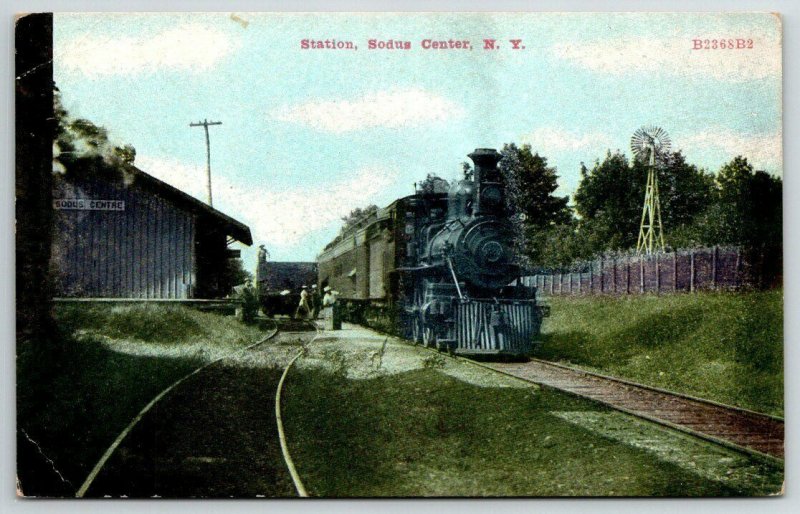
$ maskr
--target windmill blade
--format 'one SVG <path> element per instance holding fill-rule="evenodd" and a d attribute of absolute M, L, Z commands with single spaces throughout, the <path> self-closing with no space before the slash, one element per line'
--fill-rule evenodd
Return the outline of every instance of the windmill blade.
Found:
<path fill-rule="evenodd" d="M 660 127 L 651 125 L 652 126 L 643 126 L 635 131 L 631 139 L 631 147 L 632 151 L 637 158 L 645 158 L 649 157 L 651 149 L 658 155 L 663 155 L 669 152 L 671 145 L 671 141 L 667 132 Z"/>

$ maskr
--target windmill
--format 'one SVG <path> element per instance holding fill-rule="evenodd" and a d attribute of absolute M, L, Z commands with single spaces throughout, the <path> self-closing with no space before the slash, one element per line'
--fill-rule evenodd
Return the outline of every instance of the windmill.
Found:
<path fill-rule="evenodd" d="M 637 253 L 652 254 L 654 249 L 664 251 L 664 244 L 656 168 L 657 162 L 670 150 L 670 139 L 666 131 L 657 126 L 648 126 L 636 130 L 631 139 L 631 148 L 635 157 L 646 163 L 648 172 L 644 201 L 637 244 Z"/>

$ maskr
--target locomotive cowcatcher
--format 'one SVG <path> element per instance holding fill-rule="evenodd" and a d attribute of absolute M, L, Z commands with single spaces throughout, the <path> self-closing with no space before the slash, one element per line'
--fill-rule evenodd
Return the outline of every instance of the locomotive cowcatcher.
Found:
<path fill-rule="evenodd" d="M 522 285 L 520 268 L 513 250 L 513 231 L 509 221 L 501 173 L 497 166 L 501 156 L 495 149 L 477 149 L 469 155 L 474 163 L 474 173 L 451 185 L 448 191 L 424 190 L 400 199 L 362 220 L 331 242 L 318 257 L 320 287 L 330 286 L 340 292 L 340 300 L 351 317 L 385 328 L 425 345 L 464 354 L 496 354 L 525 355 L 532 351 L 547 309 L 537 301 L 535 288 Z"/>

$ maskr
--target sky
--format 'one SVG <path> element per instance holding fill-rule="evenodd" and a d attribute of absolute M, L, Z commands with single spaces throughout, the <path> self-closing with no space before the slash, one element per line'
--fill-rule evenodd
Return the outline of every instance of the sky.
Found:
<path fill-rule="evenodd" d="M 501 148 L 504 143 L 529 144 L 557 168 L 560 195 L 572 195 L 579 183 L 581 162 L 590 166 L 610 150 L 630 153 L 630 136 L 642 125 L 658 125 L 670 134 L 673 149 L 683 151 L 689 161 L 712 172 L 737 155 L 745 155 L 757 168 L 782 176 L 781 21 L 772 14 L 541 13 L 307 14 L 202 13 L 96 14 L 55 14 L 54 29 L 54 79 L 69 113 L 106 127 L 113 142 L 135 146 L 137 167 L 205 201 L 205 142 L 203 130 L 188 125 L 206 119 L 223 123 L 210 128 L 214 207 L 250 226 L 256 245 L 241 249 L 247 269 L 254 269 L 257 245 L 265 244 L 273 260 L 311 261 L 339 230 L 341 218 L 356 207 L 383 205 L 414 192 L 414 184 L 431 172 L 449 180 L 459 178 L 467 154 L 479 147 Z M 753 48 L 693 50 L 694 40 L 742 39 Z M 422 49 L 424 39 L 470 41 L 471 49 Z M 352 42 L 356 49 L 302 49 L 303 40 Z M 368 49 L 370 40 L 410 42 L 410 50 Z M 483 39 L 496 39 L 497 50 L 484 50 Z M 522 40 L 514 51 L 509 39 Z"/>

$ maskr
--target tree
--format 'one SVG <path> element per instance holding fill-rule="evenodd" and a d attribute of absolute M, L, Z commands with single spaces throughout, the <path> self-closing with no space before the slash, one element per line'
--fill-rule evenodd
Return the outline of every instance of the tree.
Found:
<path fill-rule="evenodd" d="M 614 153 L 608 152 L 602 162 L 597 161 L 590 171 L 583 163 L 581 169 L 581 180 L 574 196 L 575 210 L 580 217 L 579 230 L 590 235 L 591 245 L 587 250 L 591 253 L 597 253 L 608 250 L 624 249 L 635 245 L 637 240 L 647 173 L 635 166 L 631 167 L 627 158 L 619 152 Z"/>
<path fill-rule="evenodd" d="M 348 215 L 341 218 L 344 224 L 340 232 L 345 232 L 359 224 L 363 220 L 377 213 L 378 209 L 377 205 L 371 204 L 364 208 L 354 208 Z"/>
<path fill-rule="evenodd" d="M 782 259 L 782 180 L 763 171 L 756 171 L 746 158 L 739 156 L 722 166 L 716 178 L 714 200 L 695 227 L 697 238 L 706 244 L 735 244 L 743 247 L 747 260 L 755 269 L 757 286 L 765 286 L 781 277 Z"/>
<path fill-rule="evenodd" d="M 55 156 L 62 167 L 62 171 L 80 168 L 82 172 L 87 168 L 95 168 L 106 172 L 119 171 L 128 165 L 134 165 L 136 150 L 132 145 L 115 146 L 109 139 L 107 129 L 96 125 L 89 120 L 72 118 L 61 103 L 60 96 L 57 92 L 55 97 L 56 141 L 58 155 Z"/>
<path fill-rule="evenodd" d="M 542 228 L 569 221 L 571 217 L 567 196 L 561 197 L 554 194 L 558 187 L 558 176 L 555 168 L 549 166 L 546 158 L 532 151 L 530 145 L 524 144 L 521 148 L 512 143 L 504 145 L 501 151 L 502 157 L 499 166 L 505 185 L 508 205 L 513 206 L 512 210 L 524 215 L 525 226 Z"/>
<path fill-rule="evenodd" d="M 418 184 L 417 188 L 420 193 L 425 194 L 447 193 L 449 189 L 449 185 L 448 181 L 434 174 L 429 173 L 424 181 Z"/>
<path fill-rule="evenodd" d="M 231 258 L 227 259 L 225 272 L 222 281 L 226 284 L 230 284 L 231 286 L 235 286 L 253 282 L 253 274 L 245 269 L 242 259 L 237 257 L 238 258 Z"/>
<path fill-rule="evenodd" d="M 591 171 L 582 165 L 580 183 L 575 195 L 576 211 L 581 218 L 580 227 L 582 232 L 587 232 L 585 239 L 592 253 L 614 250 L 625 250 L 635 246 L 639 232 L 648 168 L 646 164 L 639 160 L 630 161 L 622 154 L 608 152 L 603 162 L 596 162 Z M 688 163 L 680 151 L 663 156 L 657 167 L 660 211 L 665 240 L 673 247 L 681 246 L 692 239 L 690 227 L 712 201 L 713 176 Z"/>
<path fill-rule="evenodd" d="M 508 212 L 512 213 L 511 220 L 515 227 L 515 244 L 517 251 L 527 264 L 541 264 L 543 252 L 543 233 L 554 227 L 570 223 L 573 218 L 568 203 L 568 197 L 561 197 L 554 194 L 558 187 L 558 176 L 555 168 L 549 166 L 546 158 L 533 152 L 530 145 L 519 147 L 513 143 L 503 145 L 499 166 L 506 193 L 506 201 Z"/>

